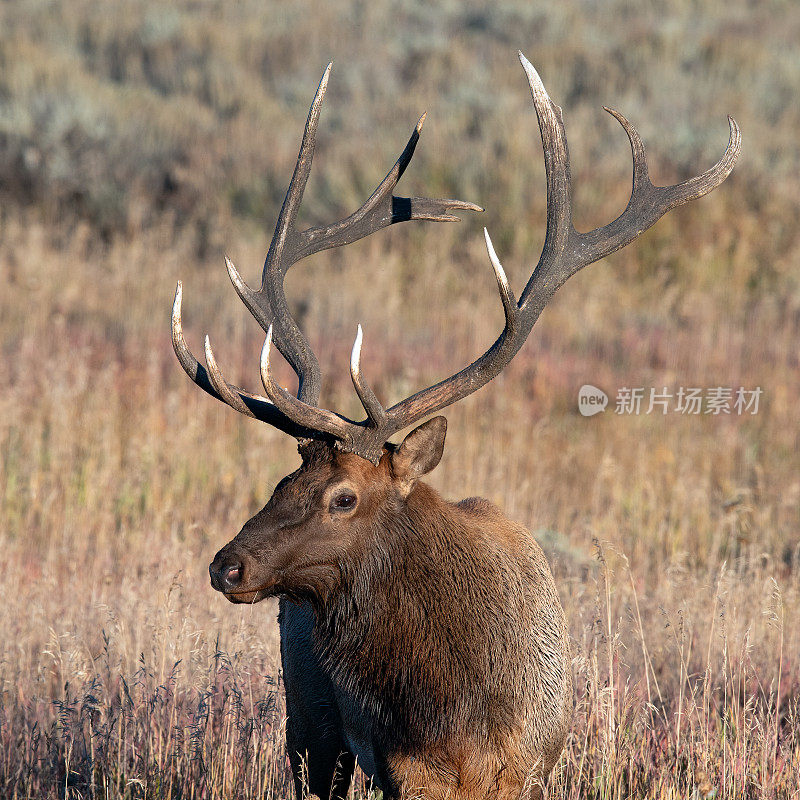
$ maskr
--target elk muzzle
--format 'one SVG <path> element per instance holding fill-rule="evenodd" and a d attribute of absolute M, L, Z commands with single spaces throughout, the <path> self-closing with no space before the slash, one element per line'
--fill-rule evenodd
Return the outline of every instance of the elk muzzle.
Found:
<path fill-rule="evenodd" d="M 218 552 L 209 567 L 210 578 L 212 587 L 225 595 L 228 600 L 233 603 L 253 603 L 265 598 L 268 594 L 268 587 L 253 582 L 251 576 L 253 571 L 247 567 L 246 561 L 226 546 Z"/>

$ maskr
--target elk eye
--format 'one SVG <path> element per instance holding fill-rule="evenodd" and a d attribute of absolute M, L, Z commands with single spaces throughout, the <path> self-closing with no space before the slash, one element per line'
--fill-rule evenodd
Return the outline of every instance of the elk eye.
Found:
<path fill-rule="evenodd" d="M 331 502 L 331 508 L 335 510 L 348 510 L 355 507 L 357 500 L 356 496 L 347 492 L 343 492 L 334 497 Z"/>

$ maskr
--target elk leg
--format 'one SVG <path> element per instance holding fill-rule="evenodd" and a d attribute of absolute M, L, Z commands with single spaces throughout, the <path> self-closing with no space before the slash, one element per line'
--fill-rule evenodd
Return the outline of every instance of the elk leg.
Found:
<path fill-rule="evenodd" d="M 279 624 L 281 632 L 281 651 L 287 710 L 286 741 L 298 800 L 309 794 L 317 795 L 322 800 L 345 800 L 355 766 L 355 758 L 348 750 L 342 731 L 342 723 L 333 688 L 314 651 L 312 639 L 315 615 L 308 604 L 294 604 L 283 598 L 280 602 Z"/>
<path fill-rule="evenodd" d="M 301 743 L 298 739 L 297 732 L 292 730 L 293 726 L 287 721 L 286 742 L 292 769 L 297 800 L 302 800 L 310 795 L 315 795 L 322 800 L 346 800 L 355 765 L 355 758 L 347 751 L 339 751 L 334 742 L 317 741 L 310 746 L 310 742 Z"/>

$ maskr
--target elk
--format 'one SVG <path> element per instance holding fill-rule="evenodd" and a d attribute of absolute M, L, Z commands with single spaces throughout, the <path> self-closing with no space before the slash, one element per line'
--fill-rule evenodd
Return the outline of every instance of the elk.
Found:
<path fill-rule="evenodd" d="M 320 407 L 320 367 L 308 341 L 289 312 L 283 284 L 287 269 L 310 254 L 356 241 L 391 224 L 409 220 L 456 221 L 455 211 L 480 211 L 480 206 L 457 200 L 394 197 L 393 190 L 412 158 L 424 118 L 420 119 L 398 161 L 362 207 L 339 223 L 299 230 L 295 221 L 310 171 L 318 122 L 331 67 L 326 68 L 309 113 L 297 161 L 263 268 L 261 289 L 251 290 L 229 259 L 225 262 L 235 290 L 266 333 L 259 366 L 265 395 L 252 394 L 226 381 L 205 338 L 205 367 L 190 353 L 181 328 L 182 287 L 178 282 L 172 314 L 172 342 L 181 365 L 196 385 L 243 414 L 263 421 L 298 439 L 301 466 L 279 482 L 268 502 L 215 557 L 210 566 L 211 585 L 233 603 L 251 603 L 278 596 L 282 662 L 287 704 L 286 742 L 299 799 L 307 791 L 323 798 L 345 798 L 356 763 L 387 798 L 541 798 L 545 781 L 561 753 L 570 723 L 573 699 L 570 647 L 565 618 L 549 566 L 532 534 L 480 497 L 449 503 L 421 480 L 443 457 L 446 418 L 432 415 L 487 384 L 512 360 L 555 291 L 581 268 L 629 244 L 669 210 L 712 191 L 730 174 L 740 150 L 739 126 L 729 116 L 730 140 L 722 159 L 705 173 L 669 187 L 651 183 L 642 140 L 625 117 L 608 108 L 630 137 L 634 185 L 625 211 L 611 223 L 583 234 L 573 228 L 569 160 L 561 110 L 550 99 L 535 68 L 519 53 L 538 118 L 546 167 L 547 221 L 543 252 L 521 296 L 516 300 L 487 232 L 486 243 L 506 319 L 502 334 L 484 354 L 459 372 L 385 409 L 360 370 L 362 331 L 359 325 L 350 363 L 351 380 L 367 417 L 358 422 Z M 298 376 L 296 394 L 277 384 L 270 364 L 273 343 Z M 398 445 L 389 439 L 423 419 Z"/>

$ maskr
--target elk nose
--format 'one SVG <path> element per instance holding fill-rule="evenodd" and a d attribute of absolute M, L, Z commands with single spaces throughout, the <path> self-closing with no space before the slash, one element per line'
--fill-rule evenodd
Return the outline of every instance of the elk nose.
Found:
<path fill-rule="evenodd" d="M 229 591 L 233 589 L 241 583 L 243 572 L 243 567 L 241 563 L 237 561 L 228 563 L 217 564 L 216 559 L 209 567 L 211 582 L 212 586 L 217 590 L 223 592 Z"/>

